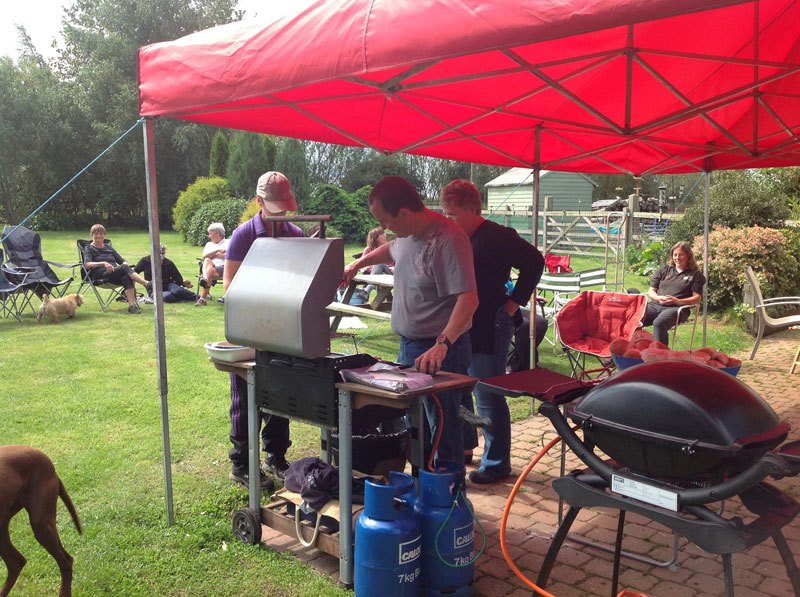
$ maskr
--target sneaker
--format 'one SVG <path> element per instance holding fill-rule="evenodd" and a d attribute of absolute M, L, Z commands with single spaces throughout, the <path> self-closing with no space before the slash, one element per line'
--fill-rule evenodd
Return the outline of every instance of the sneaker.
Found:
<path fill-rule="evenodd" d="M 205 288 L 209 288 L 209 284 L 207 280 L 203 277 L 201 277 L 199 281 L 199 283 L 200 287 Z"/>
<path fill-rule="evenodd" d="M 289 464 L 284 455 L 270 454 L 268 452 L 264 466 L 264 470 L 273 474 L 279 478 L 284 480 L 285 473 L 289 466 Z"/>
<path fill-rule="evenodd" d="M 206 299 L 202 297 L 199 297 L 195 303 L 195 306 L 206 306 Z"/>
<path fill-rule="evenodd" d="M 216 299 L 216 303 L 217 302 L 221 304 L 224 304 L 225 300 L 224 297 L 219 297 L 221 298 Z"/>
<path fill-rule="evenodd" d="M 131 314 L 141 314 L 141 310 L 138 304 L 133 304 L 128 306 L 128 313 Z"/>
<path fill-rule="evenodd" d="M 248 467 L 237 466 L 233 466 L 232 470 L 230 474 L 230 479 L 239 483 L 246 487 L 249 487 L 249 476 Z M 259 471 L 259 484 L 262 490 L 270 492 L 274 491 L 275 487 L 273 480 L 267 477 L 263 472 Z"/>
<path fill-rule="evenodd" d="M 469 473 L 469 479 L 472 483 L 479 484 L 491 484 L 499 482 L 510 476 L 511 473 L 505 474 L 492 470 L 480 470 L 473 471 Z"/>
<path fill-rule="evenodd" d="M 150 296 L 146 296 L 142 298 L 140 302 L 143 304 L 152 304 L 155 302 L 154 301 Z"/>

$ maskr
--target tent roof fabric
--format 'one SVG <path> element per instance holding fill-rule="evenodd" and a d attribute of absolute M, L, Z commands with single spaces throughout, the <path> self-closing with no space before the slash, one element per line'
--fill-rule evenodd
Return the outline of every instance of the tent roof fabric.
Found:
<path fill-rule="evenodd" d="M 171 42 L 155 44 L 139 49 L 140 114 L 292 137 L 489 164 L 587 172 L 670 173 L 800 164 L 800 0 L 352 0 L 317 0 L 274 22 L 244 21 L 202 31 Z"/>

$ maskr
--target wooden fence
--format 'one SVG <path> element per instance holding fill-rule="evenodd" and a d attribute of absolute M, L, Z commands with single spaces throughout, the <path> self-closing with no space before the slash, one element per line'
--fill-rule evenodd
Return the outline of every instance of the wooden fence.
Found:
<path fill-rule="evenodd" d="M 539 214 L 539 241 L 537 245 L 544 248 L 546 252 L 574 255 L 597 255 L 609 252 L 618 259 L 630 243 L 662 239 L 672 220 L 681 219 L 682 214 L 661 214 L 649 212 L 635 212 L 631 214 L 626 211 L 611 212 L 595 211 L 544 211 Z M 532 240 L 532 209 L 517 209 L 507 208 L 489 215 L 489 219 L 501 224 L 515 228 L 523 237 Z"/>

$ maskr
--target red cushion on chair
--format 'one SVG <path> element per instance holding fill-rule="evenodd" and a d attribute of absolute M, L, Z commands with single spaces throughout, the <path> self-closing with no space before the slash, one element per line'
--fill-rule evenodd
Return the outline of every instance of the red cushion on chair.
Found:
<path fill-rule="evenodd" d="M 616 338 L 630 339 L 634 331 L 639 327 L 646 308 L 646 296 L 639 294 L 627 294 L 589 291 L 585 291 L 567 303 L 555 316 L 555 322 L 560 341 L 568 348 L 602 357 L 610 357 L 610 342 Z"/>

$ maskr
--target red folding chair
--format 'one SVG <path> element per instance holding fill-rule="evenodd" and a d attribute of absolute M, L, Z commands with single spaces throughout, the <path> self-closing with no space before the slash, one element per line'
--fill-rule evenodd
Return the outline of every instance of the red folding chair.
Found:
<path fill-rule="evenodd" d="M 573 376 L 577 377 L 585 373 L 599 372 L 599 375 L 608 374 L 613 366 L 611 362 L 610 344 L 616 337 L 630 340 L 635 330 L 640 327 L 646 310 L 647 299 L 645 295 L 590 291 L 584 291 L 561 308 L 555 316 L 555 325 L 558 337 L 571 363 Z M 598 370 L 586 371 L 586 357 L 594 357 L 602 367 Z"/>
<path fill-rule="evenodd" d="M 573 271 L 569 264 L 571 259 L 569 255 L 562 256 L 549 253 L 545 255 L 545 265 L 549 273 L 569 273 Z"/>

